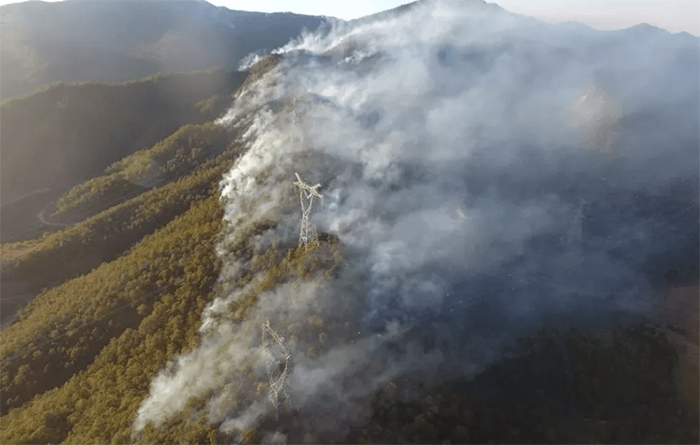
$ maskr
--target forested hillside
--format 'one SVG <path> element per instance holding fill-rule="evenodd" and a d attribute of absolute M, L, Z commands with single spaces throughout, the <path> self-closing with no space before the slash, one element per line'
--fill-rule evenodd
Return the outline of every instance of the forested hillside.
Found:
<path fill-rule="evenodd" d="M 2 152 L 0 156 L 0 167 L 3 209 L 2 216 L 2 237 L 3 241 L 20 239 L 37 235 L 27 227 L 38 227 L 36 213 L 66 189 L 98 175 L 111 164 L 136 151 L 149 148 L 185 124 L 198 124 L 213 120 L 222 113 L 230 100 L 229 96 L 242 82 L 246 75 L 238 72 L 221 70 L 179 74 L 158 75 L 136 81 L 118 84 L 89 83 L 52 86 L 28 96 L 2 102 L 1 109 Z M 133 176 L 132 187 L 144 187 L 145 181 Z"/>
<path fill-rule="evenodd" d="M 669 63 L 648 70 L 647 48 L 627 35 L 541 25 L 480 1 L 421 1 L 307 37 L 242 71 L 214 70 L 161 74 L 122 83 L 99 83 L 57 84 L 1 103 L 2 243 L 0 247 L 0 443 L 146 444 L 299 443 L 699 443 L 698 221 L 696 131 L 700 108 L 687 93 L 695 77 L 675 71 L 680 64 L 697 71 L 688 40 L 645 30 L 650 43 L 667 42 Z M 230 42 L 216 34 L 225 29 L 258 37 L 269 26 L 281 26 L 265 45 L 273 45 L 308 19 L 238 14 L 197 1 L 182 1 L 161 17 L 162 2 L 130 1 L 154 26 L 135 21 L 119 50 L 152 62 L 187 40 L 182 60 L 162 58 L 164 66 L 199 68 L 191 53 L 213 39 L 221 52 Z M 107 10 L 117 22 L 129 22 L 120 7 L 90 0 L 66 6 L 56 23 L 79 23 L 79 32 L 96 37 Z M 227 64 L 252 48 L 241 43 L 229 57 L 215 51 L 201 58 Z M 47 5 L 33 4 L 11 20 L 45 17 Z M 58 26 L 36 33 L 44 45 Z M 639 69 L 635 82 L 620 81 L 631 69 Z M 77 11 L 101 20 L 83 24 Z M 83 57 L 68 40 L 66 54 Z M 171 31 L 188 14 L 187 27 Z M 596 60 L 592 47 L 608 50 Z M 17 73 L 28 67 L 11 60 Z"/>
<path fill-rule="evenodd" d="M 25 291 L 40 294 L 20 311 L 19 321 L 2 331 L 2 443 L 122 443 L 134 440 L 131 425 L 155 375 L 180 353 L 197 347 L 202 310 L 223 290 L 256 283 L 253 292 L 230 309 L 232 319 L 245 319 L 259 294 L 285 282 L 307 279 L 317 273 L 331 274 L 344 266 L 339 241 L 323 236 L 319 245 L 307 251 L 282 245 L 263 251 L 248 242 L 280 221 L 263 220 L 246 227 L 229 250 L 247 265 L 238 283 L 217 283 L 221 263 L 214 250 L 224 231 L 218 181 L 242 152 L 235 131 L 211 123 L 184 126 L 151 148 L 134 153 L 106 168 L 105 174 L 78 186 L 58 199 L 58 212 L 94 215 L 40 239 L 3 245 L 3 282 L 26 283 Z M 410 443 L 520 442 L 526 439 L 537 442 L 640 441 L 653 437 L 659 442 L 695 440 L 689 402 L 677 392 L 674 375 L 680 370 L 675 348 L 663 332 L 642 325 L 602 334 L 582 331 L 545 331 L 524 340 L 514 357 L 492 367 L 476 380 L 426 388 L 412 397 L 405 392 L 416 383 L 398 379 L 377 394 L 369 422 L 349 430 L 346 436 L 299 436 L 299 419 L 293 413 L 281 420 L 281 426 L 293 440 Z M 150 425 L 135 438 L 140 443 L 225 443 L 237 437 L 245 443 L 259 442 L 264 435 L 256 429 L 225 434 L 208 422 L 203 398 L 192 398 L 184 411 L 156 428 Z M 320 319 L 310 319 L 308 328 L 323 333 L 336 328 Z M 620 415 L 629 401 L 639 397 L 639 385 L 645 389 L 636 410 Z M 260 425 L 264 429 L 278 422 L 270 417 Z M 291 190 L 287 206 L 294 207 Z"/>

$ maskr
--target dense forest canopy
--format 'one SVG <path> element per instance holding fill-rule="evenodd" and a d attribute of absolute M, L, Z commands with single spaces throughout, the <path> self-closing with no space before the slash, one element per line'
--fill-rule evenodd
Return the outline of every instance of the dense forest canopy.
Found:
<path fill-rule="evenodd" d="M 196 1 L 26 3 L 2 6 L 2 97 L 15 96 L 0 105 L 2 227 L 0 301 L 0 443 L 698 443 L 698 305 L 700 65 L 700 39 L 645 26 L 607 33 L 572 24 L 548 25 L 477 0 L 428 0 L 306 34 L 328 19 L 287 14 L 242 13 Z M 94 48 L 80 46 L 86 37 L 94 38 Z"/>

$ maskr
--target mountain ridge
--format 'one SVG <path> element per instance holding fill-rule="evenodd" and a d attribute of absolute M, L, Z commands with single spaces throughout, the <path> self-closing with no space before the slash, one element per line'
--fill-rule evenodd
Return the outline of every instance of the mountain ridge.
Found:
<path fill-rule="evenodd" d="M 283 13 L 270 14 L 231 10 L 201 1 L 184 0 L 176 2 L 134 0 L 125 2 L 99 2 L 86 0 L 78 2 L 59 2 L 55 3 L 29 2 L 0 6 L 2 25 L 0 99 L 27 94 L 41 85 L 54 82 L 119 81 L 143 77 L 164 71 L 189 71 L 201 69 L 236 68 L 241 59 L 250 53 L 263 50 L 269 51 L 284 44 L 304 29 L 315 30 L 326 20 L 322 17 Z"/>
<path fill-rule="evenodd" d="M 694 119 L 699 113 L 688 90 L 696 66 L 679 40 L 649 36 L 649 45 L 591 30 L 595 40 L 578 39 L 556 25 L 531 26 L 532 21 L 466 25 L 424 3 L 401 13 L 425 15 L 384 22 L 390 29 L 359 22 L 300 39 L 239 74 L 230 70 L 166 75 L 128 84 L 53 86 L 46 92 L 4 102 L 2 106 L 23 108 L 37 139 L 36 160 L 14 168 L 43 188 L 47 169 L 38 176 L 30 167 L 59 150 L 50 142 L 96 118 L 94 138 L 82 148 L 98 159 L 53 193 L 54 206 L 31 202 L 24 214 L 31 220 L 39 207 L 49 222 L 71 224 L 20 242 L 2 244 L 0 370 L 2 443 L 288 443 L 697 442 L 697 402 L 686 388 L 698 388 L 692 361 L 698 331 L 687 330 L 684 317 L 656 318 L 656 303 L 670 313 L 698 289 L 695 268 L 698 211 Z M 283 367 L 292 373 L 286 387 L 292 404 L 282 410 L 274 401 L 275 373 Z M 146 142 L 109 145 L 108 133 L 123 128 L 153 136 Z M 306 201 L 294 186 L 295 172 L 311 184 L 319 183 L 323 201 Z M 284 354 L 267 363 L 262 325 L 275 332 Z M 300 201 L 318 241 L 299 244 Z M 174 82 L 160 91 L 166 100 L 146 113 L 141 99 L 159 97 L 157 85 Z M 43 189 L 27 190 L 18 203 L 43 199 Z M 75 121 L 40 118 L 46 109 Z M 3 223 L 17 214 L 3 207 Z M 154 132 L 172 113 L 176 119 Z M 97 91 L 112 100 L 94 100 Z M 14 322 L 6 313 L 20 309 Z M 138 90 L 148 84 L 156 93 Z"/>

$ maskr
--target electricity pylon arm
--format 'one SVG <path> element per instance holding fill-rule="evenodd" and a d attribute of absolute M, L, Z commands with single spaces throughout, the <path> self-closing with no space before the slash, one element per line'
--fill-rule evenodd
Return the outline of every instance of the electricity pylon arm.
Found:
<path fill-rule="evenodd" d="M 316 241 L 317 239 L 317 233 L 314 226 L 310 221 L 310 216 L 313 203 L 315 198 L 323 199 L 323 195 L 319 194 L 317 190 L 320 186 L 320 183 L 312 186 L 304 182 L 296 172 L 295 174 L 297 181 L 293 183 L 299 190 L 300 198 L 300 202 L 302 210 L 302 217 L 300 235 L 299 245 L 307 246 L 309 242 Z"/>

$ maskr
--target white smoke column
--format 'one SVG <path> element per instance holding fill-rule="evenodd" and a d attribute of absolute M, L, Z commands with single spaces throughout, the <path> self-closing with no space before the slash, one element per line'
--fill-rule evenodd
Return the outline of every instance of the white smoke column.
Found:
<path fill-rule="evenodd" d="M 210 419 L 225 430 L 249 428 L 274 413 L 264 394 L 255 394 L 254 383 L 265 380 L 265 365 L 259 352 L 261 323 L 268 318 L 283 336 L 300 337 L 289 345 L 296 364 L 288 392 L 308 430 L 328 428 L 341 432 L 349 422 L 361 421 L 373 393 L 392 379 L 408 375 L 428 382 L 473 375 L 498 357 L 500 345 L 552 318 L 572 323 L 602 323 L 620 311 L 631 314 L 648 309 L 651 283 L 646 274 L 650 258 L 675 256 L 697 237 L 697 224 L 681 208 L 697 209 L 697 60 L 697 38 L 688 44 L 683 36 L 659 35 L 642 39 L 624 33 L 602 33 L 539 23 L 478 1 L 443 1 L 420 2 L 401 14 L 339 26 L 326 34 L 308 35 L 278 51 L 281 63 L 238 98 L 222 124 L 244 116 L 248 150 L 222 181 L 229 230 L 222 246 L 222 279 L 235 278 L 244 265 L 225 247 L 244 238 L 251 223 L 265 219 L 277 224 L 248 241 L 259 249 L 296 240 L 299 209 L 288 206 L 294 172 L 324 186 L 325 208 L 313 216 L 321 231 L 336 235 L 347 252 L 347 261 L 338 277 L 285 284 L 260 295 L 251 316 L 242 322 L 225 321 L 229 305 L 254 289 L 257 277 L 245 288 L 225 293 L 205 310 L 202 327 L 203 343 L 199 350 L 178 359 L 175 369 L 157 376 L 134 427 L 160 421 L 183 408 L 189 396 L 214 391 L 208 406 Z M 316 339 L 314 318 L 345 321 L 356 329 Z M 659 213 L 647 204 L 675 187 L 677 200 Z M 296 119 L 284 107 L 295 101 Z"/>

